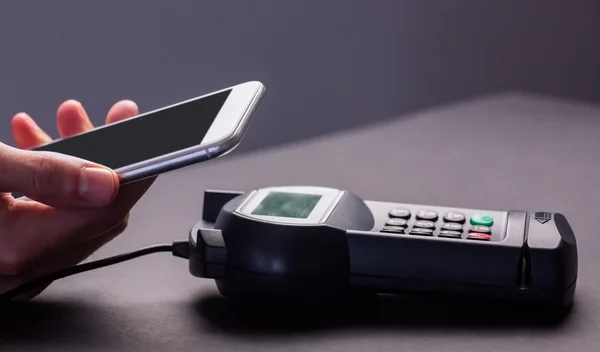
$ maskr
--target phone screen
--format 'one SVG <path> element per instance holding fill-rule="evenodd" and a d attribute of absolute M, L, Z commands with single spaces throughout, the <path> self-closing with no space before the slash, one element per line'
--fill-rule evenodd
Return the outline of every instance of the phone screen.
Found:
<path fill-rule="evenodd" d="M 81 158 L 115 169 L 127 166 L 163 155 L 201 144 L 208 131 L 232 90 L 226 90 L 221 92 L 168 108 L 102 128 L 51 143 L 33 150 L 57 152 Z"/>

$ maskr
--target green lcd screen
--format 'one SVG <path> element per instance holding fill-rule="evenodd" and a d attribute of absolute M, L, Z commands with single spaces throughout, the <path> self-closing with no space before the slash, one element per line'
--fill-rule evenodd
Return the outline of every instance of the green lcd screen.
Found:
<path fill-rule="evenodd" d="M 252 212 L 253 215 L 273 216 L 277 217 L 298 218 L 307 218 L 322 196 L 313 194 L 307 194 L 280 192 L 270 192 Z"/>

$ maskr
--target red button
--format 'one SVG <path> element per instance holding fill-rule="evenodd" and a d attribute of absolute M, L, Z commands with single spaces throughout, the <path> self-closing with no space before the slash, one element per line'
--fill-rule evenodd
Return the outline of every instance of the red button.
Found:
<path fill-rule="evenodd" d="M 484 240 L 488 241 L 491 239 L 490 235 L 482 233 L 469 233 L 467 237 L 469 239 L 480 240 Z"/>

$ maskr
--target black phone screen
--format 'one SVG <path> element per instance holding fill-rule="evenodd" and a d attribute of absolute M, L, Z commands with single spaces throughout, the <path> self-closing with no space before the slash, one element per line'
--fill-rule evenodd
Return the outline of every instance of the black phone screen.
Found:
<path fill-rule="evenodd" d="M 228 90 L 167 108 L 109 126 L 61 140 L 37 148 L 33 150 L 56 152 L 73 156 L 103 165 L 112 169 L 116 169 L 180 150 L 201 144 L 210 127 L 230 94 L 232 90 Z"/>

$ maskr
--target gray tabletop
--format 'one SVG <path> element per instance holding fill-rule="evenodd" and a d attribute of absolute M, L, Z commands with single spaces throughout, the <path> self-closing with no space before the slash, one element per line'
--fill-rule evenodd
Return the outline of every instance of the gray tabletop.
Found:
<path fill-rule="evenodd" d="M 576 304 L 569 318 L 559 324 L 548 324 L 542 319 L 524 320 L 506 309 L 445 303 L 440 301 L 407 301 L 400 299 L 382 299 L 368 304 L 313 310 L 272 311 L 267 309 L 245 310 L 230 304 L 218 295 L 214 283 L 189 276 L 186 261 L 160 253 L 56 282 L 33 303 L 6 310 L 2 315 L 0 350 L 171 351 L 409 351 L 540 351 L 547 348 L 553 351 L 596 351 L 600 346 L 600 290 L 600 239 L 597 233 L 600 223 L 600 106 L 516 94 L 484 98 L 400 117 L 384 124 L 247 154 L 239 153 L 162 176 L 133 211 L 130 227 L 123 235 L 95 254 L 94 259 L 152 244 L 186 238 L 190 228 L 200 216 L 204 188 L 247 190 L 262 186 L 308 184 L 350 189 L 366 199 L 503 210 L 524 209 L 559 211 L 568 217 L 579 241 L 580 265 Z"/>

